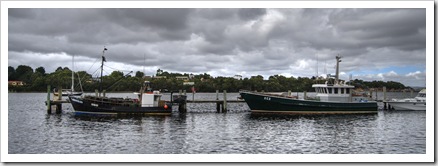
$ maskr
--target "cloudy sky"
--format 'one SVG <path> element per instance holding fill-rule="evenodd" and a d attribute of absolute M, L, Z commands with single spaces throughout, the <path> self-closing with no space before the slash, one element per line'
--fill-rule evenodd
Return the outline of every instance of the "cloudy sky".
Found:
<path fill-rule="evenodd" d="M 170 72 L 191 73 L 195 74 L 208 73 L 214 76 L 228 76 L 241 75 L 245 77 L 261 75 L 266 79 L 271 75 L 280 74 L 285 76 L 308 77 L 317 75 L 335 74 L 335 56 L 339 54 L 343 57 L 340 67 L 341 79 L 348 79 L 351 73 L 353 79 L 393 81 L 397 81 L 409 86 L 425 86 L 426 68 L 426 9 L 405 9 L 366 8 L 362 9 L 344 8 L 287 9 L 267 8 L 242 9 L 234 8 L 211 9 L 207 8 L 171 9 L 42 9 L 14 9 L 10 8 L 8 12 L 8 65 L 16 68 L 19 65 L 27 65 L 36 68 L 43 65 L 47 72 L 52 72 L 59 66 L 71 68 L 72 56 L 75 56 L 75 70 L 82 70 L 94 75 L 99 65 L 99 60 L 104 46 L 109 49 L 106 53 L 106 75 L 114 70 L 127 71 L 144 71 L 148 75 L 155 75 L 157 68 Z"/>

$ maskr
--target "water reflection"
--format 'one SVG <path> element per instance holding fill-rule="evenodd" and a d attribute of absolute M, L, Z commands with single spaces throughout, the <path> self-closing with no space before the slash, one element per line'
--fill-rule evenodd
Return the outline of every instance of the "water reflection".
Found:
<path fill-rule="evenodd" d="M 40 100 L 45 94 L 32 95 L 10 94 L 8 116 L 8 153 L 13 154 L 27 153 L 82 154 L 183 154 L 305 154 L 336 154 L 340 153 L 357 154 L 425 153 L 426 145 L 425 138 L 426 130 L 426 112 L 402 112 L 380 111 L 376 114 L 364 115 L 267 115 L 251 114 L 248 107 L 243 103 L 229 104 L 229 113 L 216 113 L 216 106 L 207 104 L 191 105 L 188 113 L 182 114 L 174 111 L 171 116 L 117 117 L 99 117 L 75 116 L 70 105 L 62 106 L 65 110 L 60 114 L 47 115 L 45 106 Z"/>

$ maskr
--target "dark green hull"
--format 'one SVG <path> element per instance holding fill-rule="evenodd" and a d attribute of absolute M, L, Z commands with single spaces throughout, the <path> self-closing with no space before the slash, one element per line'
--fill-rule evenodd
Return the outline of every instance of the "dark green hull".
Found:
<path fill-rule="evenodd" d="M 245 100 L 248 105 L 253 113 L 275 113 L 298 114 L 362 114 L 377 113 L 378 109 L 376 102 L 362 102 L 352 103 L 332 102 L 328 102 L 308 100 L 302 100 L 290 98 L 283 96 L 272 95 L 253 92 L 240 92 L 241 97 Z"/>

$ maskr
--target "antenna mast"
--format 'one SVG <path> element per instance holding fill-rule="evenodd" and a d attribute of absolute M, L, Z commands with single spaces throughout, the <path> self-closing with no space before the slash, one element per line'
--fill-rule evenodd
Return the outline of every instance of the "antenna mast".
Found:
<path fill-rule="evenodd" d="M 339 53 L 337 57 L 336 55 L 336 71 L 335 84 L 338 84 L 339 76 L 339 62 L 343 61 L 341 60 L 341 56 L 339 56 Z"/>
<path fill-rule="evenodd" d="M 318 54 L 316 54 L 317 58 L 317 66 L 316 70 L 317 68 L 316 73 L 316 77 L 318 78 L 319 77 L 318 72 L 318 66 L 319 66 L 318 62 L 319 62 L 318 58 Z"/>

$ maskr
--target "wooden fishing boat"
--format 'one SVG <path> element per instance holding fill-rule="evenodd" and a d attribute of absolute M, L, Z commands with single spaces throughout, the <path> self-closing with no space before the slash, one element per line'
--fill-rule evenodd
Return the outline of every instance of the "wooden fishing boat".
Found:
<path fill-rule="evenodd" d="M 124 115 L 170 115 L 172 112 L 172 105 L 170 102 L 162 100 L 161 99 L 162 94 L 158 91 L 152 91 L 151 85 L 149 81 L 145 81 L 139 92 L 137 92 L 138 98 L 125 98 L 107 97 L 101 93 L 94 95 L 78 96 L 68 95 L 69 99 L 74 109 L 76 115 L 117 115 L 115 116 Z M 102 54 L 102 62 L 101 69 L 103 72 L 103 64 L 106 60 L 105 59 L 104 54 L 107 49 L 105 47 Z M 100 88 L 100 92 L 102 92 L 102 88 Z M 102 80 L 99 82 L 102 83 Z"/>

